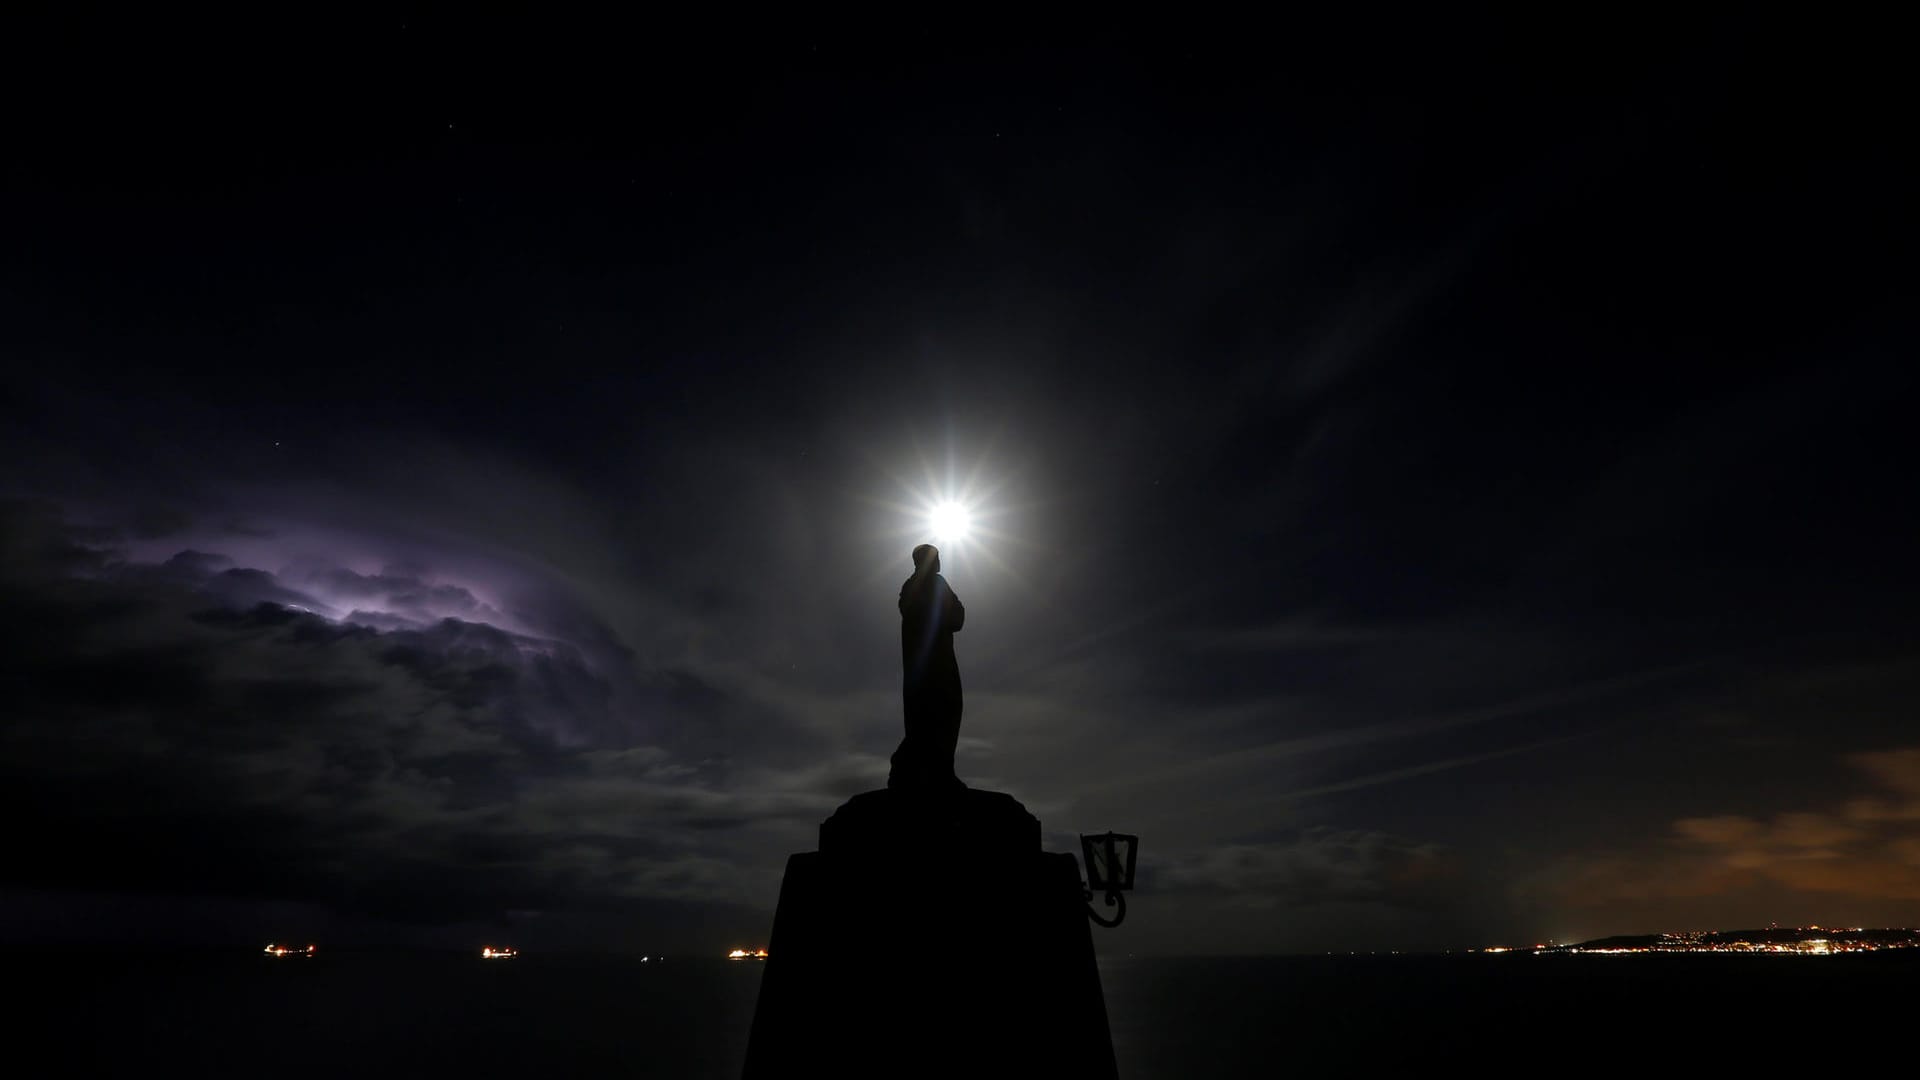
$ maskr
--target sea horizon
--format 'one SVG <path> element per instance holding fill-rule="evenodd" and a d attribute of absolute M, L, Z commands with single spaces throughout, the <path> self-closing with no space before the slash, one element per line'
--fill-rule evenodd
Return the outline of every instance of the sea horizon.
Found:
<path fill-rule="evenodd" d="M 30 951 L 16 958 L 16 977 L 37 988 L 20 1024 L 25 1040 L 80 1071 L 120 1072 L 165 1061 L 208 1076 L 251 1075 L 264 1059 L 293 1074 L 417 1074 L 587 1076 L 737 1077 L 742 1063 L 764 964 L 690 954 L 642 964 L 633 954 L 569 952 L 492 963 L 448 949 L 373 947 L 278 959 L 225 950 Z M 1821 1039 L 1782 1048 L 1771 1039 L 1709 1037 L 1776 1014 L 1815 1026 L 1896 1024 L 1901 989 L 1920 973 L 1920 949 L 1793 960 L 1771 955 L 1669 954 L 1619 956 L 1447 953 L 1227 956 L 1109 955 L 1098 962 L 1120 1077 L 1136 1080 L 1257 1075 L 1283 1057 L 1321 1073 L 1351 1075 L 1450 1062 L 1474 1062 L 1478 1071 L 1519 1074 L 1538 1067 L 1538 1058 L 1580 1046 L 1583 1059 L 1626 1067 L 1648 1053 L 1703 1067 L 1771 1063 L 1825 1046 Z M 849 1029 L 849 1053 L 858 1053 L 859 1031 Z M 902 963 L 939 963 L 939 957 L 918 956 Z"/>

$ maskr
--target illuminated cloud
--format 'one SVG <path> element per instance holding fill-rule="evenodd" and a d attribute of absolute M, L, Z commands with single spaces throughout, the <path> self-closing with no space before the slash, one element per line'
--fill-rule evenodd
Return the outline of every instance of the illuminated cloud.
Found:
<path fill-rule="evenodd" d="M 0 745 L 8 797 L 38 823 L 8 861 L 15 885 L 296 898 L 384 918 L 488 917 L 505 909 L 660 900 L 723 905 L 772 891 L 779 868 L 752 827 L 787 845 L 863 783 L 847 770 L 884 773 L 884 761 L 855 758 L 792 773 L 735 766 L 647 741 L 662 724 L 637 722 L 636 710 L 682 709 L 676 684 L 625 671 L 603 628 L 576 641 L 503 630 L 467 589 L 438 584 L 428 568 L 374 575 L 309 568 L 293 576 L 300 588 L 211 552 L 187 551 L 155 563 L 129 559 L 109 536 L 74 530 L 52 507 L 14 504 L 0 512 L 1 586 L 10 601 L 1 644 L 20 671 Z M 387 625 L 335 613 L 349 601 L 375 603 L 396 616 Z"/>
<path fill-rule="evenodd" d="M 1769 817 L 1726 815 L 1681 818 L 1672 822 L 1670 838 L 1649 852 L 1601 854 L 1563 859 L 1539 882 L 1556 901 L 1579 906 L 1603 906 L 1617 902 L 1733 896 L 1765 887 L 1863 901 L 1920 900 L 1920 748 L 1906 747 L 1847 755 L 1844 761 L 1883 793 L 1850 799 L 1829 811 L 1785 811 Z"/>

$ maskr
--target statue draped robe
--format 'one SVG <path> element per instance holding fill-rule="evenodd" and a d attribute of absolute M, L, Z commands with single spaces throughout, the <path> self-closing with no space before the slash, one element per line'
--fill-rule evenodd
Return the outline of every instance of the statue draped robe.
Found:
<path fill-rule="evenodd" d="M 964 787 L 955 774 L 954 759 L 962 710 L 962 692 L 952 635 L 963 627 L 965 610 L 940 573 L 916 574 L 904 583 L 900 596 L 905 736 L 893 756 L 889 787 L 937 790 Z"/>

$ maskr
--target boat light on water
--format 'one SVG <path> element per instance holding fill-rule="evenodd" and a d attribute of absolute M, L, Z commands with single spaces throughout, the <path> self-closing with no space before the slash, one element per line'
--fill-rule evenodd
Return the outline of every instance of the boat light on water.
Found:
<path fill-rule="evenodd" d="M 764 960 L 769 956 L 766 949 L 755 950 L 735 949 L 728 952 L 728 959 L 737 961 L 753 959 Z"/>
<path fill-rule="evenodd" d="M 505 959 L 517 957 L 517 950 L 510 948 L 496 948 L 489 946 L 483 948 L 481 955 L 483 959 Z"/>
<path fill-rule="evenodd" d="M 304 947 L 290 946 L 273 943 L 269 943 L 263 951 L 264 954 L 276 957 L 286 957 L 290 956 L 305 957 L 311 957 L 317 954 L 317 946 L 310 944 Z"/>

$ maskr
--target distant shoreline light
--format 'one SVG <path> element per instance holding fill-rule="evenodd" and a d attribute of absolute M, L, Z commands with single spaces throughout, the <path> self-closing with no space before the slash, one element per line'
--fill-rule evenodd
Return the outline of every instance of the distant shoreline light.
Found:
<path fill-rule="evenodd" d="M 1663 953 L 1768 954 L 1783 955 L 1833 955 L 1920 947 L 1920 929 L 1908 928 L 1824 928 L 1817 925 L 1805 927 L 1772 927 L 1762 930 L 1710 931 L 1615 936 L 1566 945 L 1492 946 L 1470 951 L 1486 954 L 1524 953 L 1534 955 L 1621 955 Z"/>

